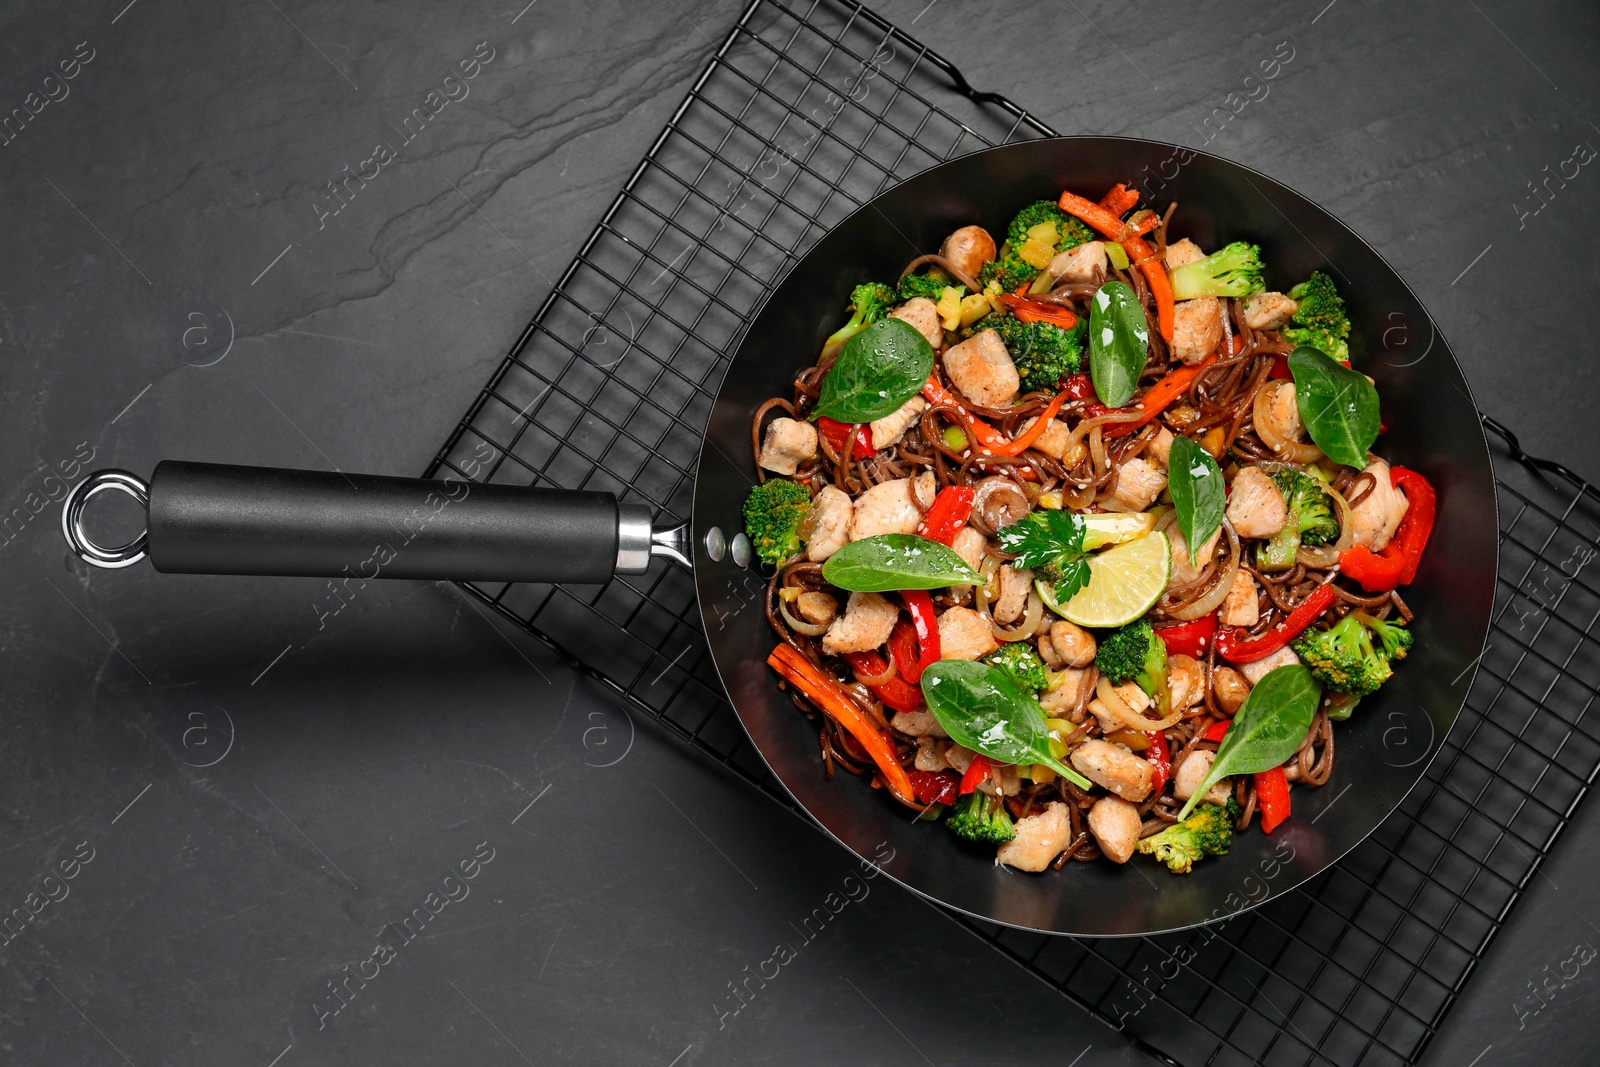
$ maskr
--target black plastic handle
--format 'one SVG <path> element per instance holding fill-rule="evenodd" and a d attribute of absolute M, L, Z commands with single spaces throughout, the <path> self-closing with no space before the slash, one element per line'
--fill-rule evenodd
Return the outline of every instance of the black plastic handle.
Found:
<path fill-rule="evenodd" d="M 618 568 L 621 512 L 613 494 L 472 483 L 454 478 L 438 481 L 316 471 L 165 461 L 156 466 L 148 490 L 147 553 L 156 570 L 168 573 L 328 576 L 548 582 L 597 584 L 609 581 Z"/>

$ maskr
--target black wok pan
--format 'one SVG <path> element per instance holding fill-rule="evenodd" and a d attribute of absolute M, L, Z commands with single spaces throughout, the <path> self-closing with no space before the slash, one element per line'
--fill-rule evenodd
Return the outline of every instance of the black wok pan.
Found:
<path fill-rule="evenodd" d="M 159 464 L 148 486 L 127 472 L 98 472 L 74 489 L 63 510 L 63 530 L 78 555 L 99 566 L 129 566 L 147 553 L 157 571 L 591 583 L 646 569 L 655 555 L 693 566 L 713 658 L 742 723 L 773 772 L 801 805 L 837 840 L 917 893 L 981 918 L 1038 931 L 1085 935 L 1134 935 L 1178 929 L 1229 915 L 1286 892 L 1327 868 L 1377 827 L 1416 783 L 1459 711 L 1489 625 L 1496 566 L 1495 501 L 1487 443 L 1460 369 L 1412 291 L 1362 239 L 1312 202 L 1248 168 L 1176 146 L 1123 138 L 1079 137 L 1016 143 L 947 162 L 893 188 L 837 225 L 772 290 L 733 358 L 711 416 L 695 489 L 694 528 L 652 529 L 649 515 L 606 494 L 172 462 Z M 814 727 L 798 714 L 763 661 L 776 641 L 761 613 L 720 610 L 729 584 L 747 576 L 748 553 L 706 551 L 706 533 L 741 529 L 740 506 L 755 474 L 749 444 L 751 412 L 768 397 L 788 394 L 794 371 L 812 361 L 858 282 L 895 278 L 903 264 L 969 222 L 999 233 L 1018 207 L 1066 188 L 1094 197 L 1118 180 L 1138 182 L 1157 203 L 1179 202 L 1172 230 L 1210 249 L 1239 238 L 1260 244 L 1271 279 L 1284 285 L 1318 268 L 1332 273 L 1352 312 L 1354 364 L 1377 379 L 1387 429 L 1377 447 L 1386 458 L 1423 472 L 1439 491 L 1439 516 L 1424 564 L 1405 596 L 1417 614 L 1415 651 L 1387 685 L 1335 731 L 1338 760 L 1329 786 L 1294 792 L 1294 817 L 1269 837 L 1254 829 L 1238 836 L 1228 857 L 1205 860 L 1188 876 L 1173 876 L 1149 862 L 1070 864 L 1063 871 L 1031 876 L 995 866 L 991 849 L 968 849 L 854 778 L 823 779 Z M 113 487 L 147 501 L 147 535 L 128 547 L 97 549 L 80 529 L 83 506 L 93 494 Z"/>

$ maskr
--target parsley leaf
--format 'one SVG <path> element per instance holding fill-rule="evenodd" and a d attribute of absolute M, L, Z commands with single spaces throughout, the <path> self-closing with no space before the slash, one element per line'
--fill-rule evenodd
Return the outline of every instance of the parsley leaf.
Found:
<path fill-rule="evenodd" d="M 1016 555 L 1011 566 L 1035 571 L 1039 577 L 1054 584 L 1056 597 L 1059 602 L 1065 602 L 1088 583 L 1090 574 L 1083 548 L 1086 525 L 1078 515 L 1066 511 L 1042 509 L 1033 511 L 1018 521 L 998 531 L 997 538 L 1001 548 Z"/>

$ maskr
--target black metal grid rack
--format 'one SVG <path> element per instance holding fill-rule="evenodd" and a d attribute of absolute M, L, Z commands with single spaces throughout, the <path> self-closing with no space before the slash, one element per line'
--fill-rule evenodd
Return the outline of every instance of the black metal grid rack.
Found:
<path fill-rule="evenodd" d="M 957 69 L 873 13 L 847 0 L 754 0 L 428 470 L 482 481 L 607 489 L 670 516 L 688 516 L 692 474 L 715 390 L 747 317 L 763 291 L 831 226 L 889 185 L 956 154 L 1053 131 L 1004 98 L 971 90 Z M 1490 420 L 1501 506 L 1501 574 L 1492 633 L 1465 708 L 1423 781 L 1378 831 L 1332 870 L 1258 909 L 1202 930 L 1164 937 L 1085 940 L 1020 933 L 951 915 L 1037 977 L 1167 1059 L 1182 1064 L 1391 1064 L 1415 1062 L 1600 768 L 1600 728 L 1585 718 L 1600 686 L 1600 587 L 1585 569 L 1600 545 L 1600 493 L 1562 467 L 1525 456 L 1510 433 Z M 469 591 L 606 683 L 702 752 L 784 803 L 790 803 L 746 740 L 714 673 L 687 573 L 660 564 L 647 575 L 593 587 L 467 585 Z M 753 603 L 758 583 L 729 592 Z"/>

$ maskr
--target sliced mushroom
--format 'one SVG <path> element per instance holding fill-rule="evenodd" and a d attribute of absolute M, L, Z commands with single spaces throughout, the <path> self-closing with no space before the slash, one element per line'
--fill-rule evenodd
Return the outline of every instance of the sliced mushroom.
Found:
<path fill-rule="evenodd" d="M 968 523 L 986 534 L 993 535 L 1000 529 L 1019 520 L 1029 512 L 1030 506 L 1025 494 L 1009 479 L 1002 476 L 991 476 L 980 481 L 975 488 L 974 500 Z"/>

